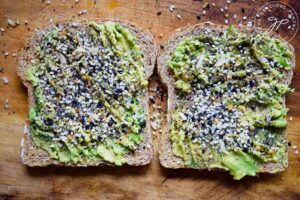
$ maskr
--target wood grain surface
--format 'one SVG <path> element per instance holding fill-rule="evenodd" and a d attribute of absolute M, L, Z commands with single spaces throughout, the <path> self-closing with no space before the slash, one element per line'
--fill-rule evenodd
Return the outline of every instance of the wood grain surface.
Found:
<path fill-rule="evenodd" d="M 35 0 L 0 0 L 0 26 L 6 30 L 0 36 L 0 66 L 4 68 L 0 74 L 0 78 L 6 76 L 10 82 L 6 85 L 0 80 L 0 199 L 155 199 L 268 199 L 300 199 L 300 155 L 295 155 L 293 149 L 289 147 L 289 166 L 287 171 L 277 175 L 261 175 L 257 177 L 247 177 L 240 181 L 235 181 L 225 172 L 213 172 L 190 170 L 170 170 L 162 168 L 158 161 L 158 151 L 159 131 L 153 132 L 155 153 L 153 161 L 149 166 L 141 167 L 121 167 L 117 168 L 107 167 L 69 168 L 48 167 L 44 168 L 27 168 L 22 165 L 20 159 L 20 143 L 23 133 L 23 128 L 28 116 L 27 99 L 26 91 L 16 73 L 17 64 L 16 57 L 12 57 L 12 53 L 17 53 L 24 45 L 26 39 L 31 31 L 47 24 L 61 20 L 69 19 L 116 18 L 130 21 L 149 31 L 155 36 L 158 47 L 163 39 L 167 37 L 176 28 L 209 20 L 216 23 L 224 23 L 224 14 L 220 12 L 220 8 L 225 6 L 226 1 L 215 1 L 216 7 L 212 7 L 198 20 L 203 11 L 202 5 L 207 1 L 177 0 L 115 0 L 111 1 L 97 0 L 81 0 L 75 4 L 74 0 L 66 0 L 65 4 L 58 0 L 52 0 L 51 4 L 47 5 L 47 1 Z M 289 115 L 293 118 L 288 127 L 288 135 L 291 146 L 296 145 L 300 147 L 300 68 L 300 38 L 298 34 L 291 42 L 296 50 L 297 64 L 292 84 L 296 91 L 288 96 L 286 105 L 290 108 Z M 253 19 L 257 10 L 267 1 L 248 1 L 244 0 L 232 1 L 228 10 L 230 23 L 237 24 L 243 15 L 248 16 L 248 21 Z M 6 17 L 20 20 L 21 24 L 15 28 L 7 28 Z M 289 4 L 299 13 L 300 9 L 300 0 L 284 1 Z M 157 76 L 155 74 L 151 81 L 151 87 L 159 87 Z M 170 12 L 168 7 L 172 4 L 176 6 L 175 12 Z M 78 16 L 79 10 L 87 9 L 87 14 Z M 156 102 L 165 106 L 166 96 L 161 103 L 160 96 Z M 8 99 L 8 109 L 3 109 Z M 28 20 L 28 25 L 24 26 L 24 20 Z M 232 17 L 235 12 L 237 16 L 237 20 Z M 4 56 L 5 52 L 9 52 L 9 56 Z M 179 13 L 182 19 L 176 18 Z"/>

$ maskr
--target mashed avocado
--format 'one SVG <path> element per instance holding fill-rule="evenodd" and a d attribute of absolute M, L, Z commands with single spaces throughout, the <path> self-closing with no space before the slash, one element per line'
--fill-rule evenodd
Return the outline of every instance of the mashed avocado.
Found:
<path fill-rule="evenodd" d="M 231 26 L 227 31 L 223 31 L 217 38 L 209 35 L 214 35 L 207 30 L 207 37 L 199 36 L 188 38 L 179 44 L 172 54 L 168 64 L 172 70 L 175 81 L 176 94 L 179 102 L 174 113 L 170 131 L 173 153 L 184 160 L 186 165 L 195 168 L 203 167 L 210 168 L 221 168 L 229 171 L 235 179 L 240 179 L 246 175 L 253 176 L 258 172 L 261 164 L 268 162 L 280 163 L 287 167 L 287 142 L 283 131 L 287 125 L 286 116 L 288 111 L 284 106 L 283 98 L 285 94 L 292 91 L 288 85 L 284 83 L 285 75 L 291 68 L 291 52 L 285 43 L 278 39 L 267 35 L 254 33 L 251 35 L 240 32 Z"/>
<path fill-rule="evenodd" d="M 92 164 L 102 160 L 118 165 L 126 164 L 126 155 L 134 151 L 143 139 L 146 121 L 145 114 L 140 101 L 140 97 L 145 91 L 148 82 L 144 77 L 143 65 L 144 61 L 142 53 L 136 42 L 136 40 L 126 28 L 116 23 L 108 22 L 101 24 L 91 22 L 88 26 L 82 27 L 67 25 L 62 25 L 44 33 L 38 46 L 35 50 L 35 63 L 27 72 L 27 78 L 32 84 L 34 88 L 35 104 L 29 111 L 29 118 L 31 125 L 31 135 L 35 144 L 48 152 L 51 158 L 56 159 L 63 163 L 86 164 Z"/>

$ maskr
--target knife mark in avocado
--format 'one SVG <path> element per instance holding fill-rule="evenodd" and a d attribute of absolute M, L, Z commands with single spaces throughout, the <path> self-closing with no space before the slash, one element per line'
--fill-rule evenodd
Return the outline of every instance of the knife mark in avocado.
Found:
<path fill-rule="evenodd" d="M 134 151 L 142 141 L 145 129 L 146 117 L 140 101 L 140 96 L 144 93 L 147 82 L 144 77 L 143 65 L 144 61 L 142 53 L 136 42 L 136 40 L 127 29 L 116 23 L 108 22 L 101 24 L 91 22 L 87 27 L 74 27 L 67 25 L 54 28 L 43 35 L 39 45 L 35 50 L 35 63 L 27 72 L 27 80 L 31 82 L 34 88 L 35 106 L 31 107 L 29 114 L 29 118 L 31 125 L 31 135 L 35 144 L 48 152 L 51 158 L 56 159 L 63 163 L 86 164 L 93 163 L 104 160 L 119 166 L 126 162 L 126 155 Z"/>
<path fill-rule="evenodd" d="M 220 168 L 228 170 L 235 179 L 240 179 L 247 175 L 254 176 L 259 169 L 260 165 L 268 162 L 279 163 L 287 167 L 287 141 L 283 132 L 287 124 L 286 118 L 287 110 L 284 106 L 283 99 L 285 94 L 293 90 L 281 80 L 291 68 L 291 53 L 286 44 L 276 38 L 263 34 L 247 35 L 237 30 L 231 26 L 227 31 L 223 31 L 220 37 L 204 37 L 197 36 L 189 38 L 178 44 L 167 64 L 172 69 L 175 82 L 175 86 L 178 103 L 175 111 L 172 116 L 172 123 L 170 129 L 171 142 L 174 155 L 182 158 L 187 166 L 197 168 L 205 164 L 207 168 Z"/>

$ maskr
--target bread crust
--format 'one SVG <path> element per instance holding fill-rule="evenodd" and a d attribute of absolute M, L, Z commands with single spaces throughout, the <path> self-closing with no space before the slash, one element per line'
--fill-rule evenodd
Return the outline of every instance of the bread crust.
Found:
<path fill-rule="evenodd" d="M 180 158 L 175 156 L 172 151 L 171 141 L 170 139 L 169 132 L 172 120 L 172 115 L 175 109 L 176 103 L 176 98 L 174 84 L 175 82 L 167 65 L 167 62 L 170 58 L 172 53 L 180 42 L 186 39 L 186 38 L 203 34 L 205 30 L 212 30 L 211 35 L 216 35 L 222 31 L 228 28 L 228 26 L 219 25 L 208 22 L 201 23 L 191 26 L 189 26 L 177 29 L 163 42 L 162 47 L 159 51 L 157 61 L 157 71 L 159 75 L 161 81 L 165 88 L 167 88 L 168 93 L 167 110 L 167 121 L 165 126 L 163 130 L 159 148 L 159 159 L 162 166 L 166 168 L 191 168 L 185 165 L 184 161 Z M 274 34 L 269 34 L 272 36 L 278 38 L 284 42 L 289 48 L 293 54 L 292 59 L 292 67 L 290 71 L 286 73 L 285 77 L 281 81 L 289 85 L 290 85 L 293 75 L 293 71 L 295 67 L 295 51 L 292 45 L 287 42 L 279 36 Z M 283 171 L 286 167 L 281 163 L 265 163 L 260 165 L 258 171 L 260 173 L 276 173 L 279 171 Z M 249 34 L 260 33 L 265 32 L 265 30 L 261 28 L 238 27 L 239 31 Z M 207 168 L 204 162 L 203 165 L 198 167 L 197 169 L 202 170 L 207 169 Z M 213 168 L 207 170 L 221 170 L 219 169 Z M 285 105 L 285 97 L 283 100 L 284 107 Z M 282 133 L 286 136 L 286 132 Z M 288 154 L 286 151 L 286 157 Z"/>
<path fill-rule="evenodd" d="M 57 160 L 50 158 L 48 153 L 35 145 L 30 134 L 30 122 L 27 122 L 24 129 L 24 137 L 21 143 L 21 161 L 26 165 L 31 167 L 38 166 L 46 166 L 50 165 L 80 167 L 106 165 L 113 165 L 113 164 L 103 161 L 96 162 L 91 164 L 80 164 L 66 163 L 68 164 L 61 163 Z M 129 30 L 131 34 L 135 36 L 138 45 L 141 49 L 144 56 L 144 66 L 145 78 L 149 79 L 153 72 L 155 66 L 157 54 L 157 50 L 154 38 L 151 34 L 146 31 L 139 28 L 135 25 L 126 21 L 113 19 L 95 19 L 90 21 L 94 21 L 98 23 L 103 23 L 108 21 L 115 22 L 120 24 Z M 28 108 L 32 107 L 35 103 L 33 88 L 31 84 L 26 79 L 25 73 L 31 65 L 31 61 L 34 56 L 34 48 L 38 43 L 43 31 L 47 31 L 54 27 L 54 25 L 42 27 L 38 32 L 32 32 L 30 37 L 22 51 L 18 60 L 19 64 L 17 72 L 28 92 Z M 141 97 L 142 103 L 146 116 L 146 129 L 143 135 L 143 140 L 133 154 L 126 155 L 126 164 L 129 165 L 136 166 L 149 164 L 153 156 L 152 137 L 150 130 L 150 122 L 148 102 L 148 90 Z M 88 26 L 88 20 L 83 20 L 75 22 L 80 26 Z M 57 22 L 56 24 L 66 24 L 74 22 L 73 20 Z"/>

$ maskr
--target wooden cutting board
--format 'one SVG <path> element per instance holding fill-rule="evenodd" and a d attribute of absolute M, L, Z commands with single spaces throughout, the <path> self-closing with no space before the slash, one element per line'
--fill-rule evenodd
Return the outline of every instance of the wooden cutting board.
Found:
<path fill-rule="evenodd" d="M 47 1 L 35 0 L 0 0 L 0 26 L 6 30 L 0 37 L 0 65 L 4 70 L 0 75 L 8 78 L 9 83 L 5 86 L 0 78 L 0 199 L 265 199 L 300 199 L 300 155 L 295 155 L 293 149 L 289 148 L 289 166 L 286 172 L 276 175 L 262 175 L 258 177 L 247 177 L 240 181 L 235 181 L 225 172 L 213 172 L 190 170 L 170 170 L 162 168 L 158 161 L 158 143 L 160 135 L 158 131 L 153 131 L 155 153 L 153 161 L 149 166 L 141 167 L 127 167 L 115 168 L 109 167 L 67 168 L 48 167 L 44 168 L 25 168 L 20 161 L 20 143 L 28 113 L 27 102 L 27 93 L 16 73 L 17 64 L 16 57 L 12 57 L 12 53 L 17 53 L 22 48 L 30 30 L 37 28 L 56 21 L 68 19 L 115 18 L 127 20 L 149 31 L 155 36 L 158 47 L 163 39 L 169 35 L 176 28 L 209 20 L 216 23 L 225 23 L 224 13 L 220 12 L 220 8 L 225 8 L 226 2 L 215 1 L 215 8 L 211 5 L 206 14 L 199 17 L 203 11 L 202 5 L 207 1 L 154 0 L 110 1 L 81 0 L 76 5 L 74 0 L 64 2 L 54 0 L 47 6 Z M 293 119 L 289 124 L 287 132 L 291 145 L 300 145 L 300 66 L 298 66 L 300 62 L 300 38 L 298 33 L 291 42 L 296 49 L 297 64 L 292 84 L 295 92 L 287 96 L 287 105 L 290 109 L 289 114 Z M 245 24 L 254 18 L 257 11 L 267 1 L 233 1 L 228 5 L 229 23 L 238 24 L 240 20 Z M 6 17 L 20 20 L 21 24 L 15 28 L 7 28 Z M 300 1 L 284 1 L 291 5 L 296 11 L 300 12 Z M 151 82 L 151 87 L 160 87 L 156 75 L 154 75 Z M 79 11 L 87 9 L 87 14 L 78 16 Z M 176 6 L 174 11 L 170 12 L 168 7 L 172 4 Z M 157 104 L 165 105 L 166 97 L 162 101 L 158 100 Z M 8 99 L 8 109 L 3 109 Z M 24 20 L 28 20 L 28 25 L 24 26 Z M 242 20 L 242 16 L 248 16 L 246 20 Z M 9 52 L 8 57 L 4 56 L 5 52 Z M 233 14 L 237 14 L 237 19 L 233 18 Z M 182 19 L 177 19 L 179 14 Z"/>

